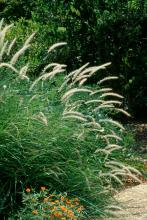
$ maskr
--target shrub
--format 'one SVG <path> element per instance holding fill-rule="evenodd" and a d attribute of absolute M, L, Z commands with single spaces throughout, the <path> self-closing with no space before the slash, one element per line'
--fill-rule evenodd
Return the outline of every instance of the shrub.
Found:
<path fill-rule="evenodd" d="M 102 72 L 103 76 L 107 74 L 111 75 L 113 74 L 119 76 L 120 80 L 115 86 L 118 91 L 125 95 L 125 99 L 124 104 L 125 108 L 140 117 L 140 110 L 145 117 L 147 106 L 146 90 L 147 76 L 146 68 L 147 66 L 146 45 L 147 31 L 146 33 L 147 19 L 147 4 L 145 0 L 124 0 L 123 2 L 120 0 L 104 0 L 100 1 L 96 0 L 85 0 L 81 1 L 73 0 L 68 1 L 64 0 L 48 1 L 44 0 L 28 1 L 8 0 L 10 1 L 1 0 L 2 7 L 0 15 L 2 19 L 3 16 L 9 21 L 16 21 L 16 33 L 22 29 L 25 37 L 25 30 L 35 26 L 39 31 L 36 46 L 34 44 L 34 56 L 30 62 L 34 64 L 32 68 L 33 74 L 39 73 L 42 67 L 40 64 L 40 59 L 42 59 L 46 56 L 44 48 L 53 43 L 64 40 L 64 41 L 68 42 L 69 49 L 62 53 L 62 57 L 58 54 L 57 56 L 58 63 L 60 58 L 63 57 L 64 63 L 68 64 L 68 69 L 72 70 L 88 61 L 92 65 L 104 63 L 110 61 L 112 62 L 111 68 L 108 68 L 109 72 Z M 95 83 L 100 76 L 96 76 L 91 79 L 91 83 Z M 50 60 L 46 59 L 42 64 L 46 64 Z"/>
<path fill-rule="evenodd" d="M 84 203 L 87 214 L 93 217 L 104 215 L 108 212 L 112 193 L 112 188 L 119 184 L 123 184 L 122 176 L 130 176 L 138 181 L 136 174 L 140 174 L 137 170 L 118 161 L 114 152 L 121 150 L 121 136 L 124 128 L 121 124 L 110 117 L 114 112 L 121 112 L 128 115 L 129 114 L 120 108 L 121 102 L 117 99 L 122 99 L 123 97 L 113 92 L 111 88 L 107 88 L 102 85 L 109 80 L 114 80 L 118 77 L 107 77 L 99 81 L 95 88 L 83 84 L 100 69 L 107 67 L 109 63 L 99 66 L 90 67 L 86 64 L 80 68 L 66 75 L 64 73 L 66 66 L 58 63 L 52 63 L 45 66 L 38 77 L 33 81 L 27 76 L 28 68 L 28 59 L 26 64 L 19 62 L 21 56 L 30 47 L 33 34 L 28 38 L 22 48 L 18 51 L 14 53 L 14 42 L 8 43 L 5 39 L 5 35 L 12 25 L 3 27 L 1 23 L 0 44 L 1 61 L 0 66 L 1 81 L 0 102 L 0 113 L 2 116 L 0 122 L 0 166 L 1 184 L 0 188 L 1 192 L 1 211 L 5 216 L 11 208 L 15 212 L 17 207 L 22 201 L 21 196 L 22 189 L 27 185 L 36 188 L 42 184 L 48 186 L 51 192 L 55 192 L 60 193 L 67 192 L 69 196 L 74 195 L 78 196 Z M 51 46 L 47 51 L 51 53 L 57 46 L 61 46 L 65 44 L 64 42 Z M 12 51 L 11 57 L 8 55 Z"/>

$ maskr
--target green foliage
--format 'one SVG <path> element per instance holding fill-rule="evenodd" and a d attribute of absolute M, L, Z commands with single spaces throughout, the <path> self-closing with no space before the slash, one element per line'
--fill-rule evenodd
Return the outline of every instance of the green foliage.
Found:
<path fill-rule="evenodd" d="M 35 5 L 35 1 L 27 0 L 27 2 L 24 0 L 8 0 L 10 1 L 4 0 L 0 0 L 1 7 L 0 12 L 0 16 L 5 18 L 9 20 L 13 19 L 17 19 L 23 17 L 30 18 L 31 16 L 31 10 Z M 21 7 L 21 11 L 20 9 Z"/>
<path fill-rule="evenodd" d="M 26 185 L 30 185 L 34 188 L 43 184 L 48 186 L 51 191 L 66 192 L 70 195 L 76 194 L 85 202 L 88 214 L 93 216 L 91 217 L 105 215 L 112 197 L 109 189 L 119 184 L 123 184 L 122 180 L 122 176 L 130 176 L 139 181 L 135 175 L 140 173 L 132 167 L 126 166 L 118 161 L 115 152 L 121 150 L 122 141 L 121 137 L 124 127 L 118 122 L 111 119 L 110 115 L 115 112 L 120 112 L 127 114 L 120 106 L 121 100 L 123 97 L 113 92 L 111 88 L 106 88 L 102 85 L 109 80 L 117 79 L 114 77 L 101 79 L 95 88 L 84 84 L 92 76 L 96 74 L 97 70 L 106 68 L 110 63 L 99 66 L 89 67 L 87 64 L 67 75 L 63 74 L 66 69 L 66 65 L 62 65 L 58 63 L 52 63 L 47 65 L 40 71 L 40 75 L 33 81 L 27 74 L 29 73 L 28 64 L 29 60 L 22 56 L 31 48 L 31 43 L 33 35 L 27 38 L 22 48 L 16 51 L 14 42 L 9 43 L 6 39 L 7 33 L 12 26 L 3 27 L 1 21 L 0 44 L 0 53 L 1 57 L 0 68 L 1 79 L 0 96 L 0 112 L 1 116 L 0 125 L 0 171 L 1 181 L 0 185 L 1 203 L 1 213 L 8 213 L 8 210 L 16 209 L 21 202 L 21 194 L 22 190 Z M 49 54 L 55 51 L 56 46 L 61 46 L 66 43 L 62 42 L 52 46 L 48 50 Z M 30 60 L 33 55 L 30 56 Z"/>
<path fill-rule="evenodd" d="M 20 19 L 16 24 L 16 33 L 12 34 L 14 37 L 18 32 L 22 33 L 22 30 L 29 29 L 35 27 L 39 32 L 40 39 L 34 49 L 35 51 L 35 56 L 33 61 L 32 61 L 36 68 L 32 67 L 33 74 L 38 74 L 42 66 L 47 63 L 48 60 L 44 61 L 45 54 L 44 53 L 46 47 L 51 43 L 63 41 L 68 42 L 68 49 L 62 53 L 57 55 L 58 62 L 61 57 L 67 65 L 70 71 L 86 62 L 90 62 L 92 64 L 99 64 L 111 61 L 112 65 L 108 72 L 102 72 L 103 75 L 119 75 L 120 81 L 116 86 L 117 91 L 121 92 L 125 97 L 124 105 L 126 109 L 128 108 L 133 113 L 140 115 L 140 110 L 146 112 L 147 106 L 146 88 L 147 78 L 147 58 L 146 54 L 147 46 L 146 40 L 147 36 L 146 28 L 147 22 L 147 4 L 145 0 L 126 0 L 122 2 L 121 0 L 82 0 L 84 1 L 73 0 L 69 1 L 65 0 L 48 1 L 44 0 L 30 1 L 23 1 L 13 0 L 9 1 L 1 0 L 3 6 L 0 15 L 8 20 L 16 20 Z M 94 77 L 90 82 L 94 82 L 98 79 Z M 21 7 L 21 11 L 17 9 Z M 22 34 L 23 38 L 26 35 Z"/>

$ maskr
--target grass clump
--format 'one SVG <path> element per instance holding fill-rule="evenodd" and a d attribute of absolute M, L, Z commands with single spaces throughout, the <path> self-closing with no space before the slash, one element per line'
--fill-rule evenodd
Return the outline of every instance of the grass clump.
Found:
<path fill-rule="evenodd" d="M 29 67 L 28 60 L 24 67 L 20 66 L 19 59 L 29 48 L 34 34 L 28 38 L 22 48 L 9 58 L 8 52 L 14 47 L 13 43 L 8 44 L 5 38 L 7 32 L 12 26 L 7 26 L 3 27 L 1 23 L 0 42 L 0 52 L 1 56 L 0 71 L 0 112 L 1 116 L 0 123 L 0 166 L 1 184 L 0 182 L 1 205 L 0 210 L 2 215 L 6 217 L 9 209 L 9 213 L 17 211 L 17 205 L 21 205 L 23 189 L 28 185 L 36 189 L 42 184 L 48 186 L 52 194 L 55 190 L 58 194 L 66 192 L 70 196 L 77 195 L 87 211 L 85 218 L 106 215 L 108 212 L 114 186 L 123 184 L 122 177 L 129 176 L 139 181 L 135 174 L 141 174 L 137 170 L 118 161 L 115 152 L 122 151 L 122 135 L 124 128 L 120 123 L 112 119 L 110 115 L 115 112 L 121 112 L 128 115 L 120 106 L 123 97 L 113 92 L 111 88 L 107 88 L 103 85 L 106 81 L 115 79 L 117 77 L 108 77 L 98 82 L 97 87 L 93 88 L 87 85 L 86 81 L 100 69 L 105 68 L 109 63 L 99 66 L 90 67 L 86 64 L 80 68 L 68 74 L 65 74 L 66 66 L 62 64 L 54 63 L 49 64 L 43 68 L 39 77 L 33 80 L 27 74 Z M 49 52 L 66 43 L 58 43 L 48 49 Z"/>

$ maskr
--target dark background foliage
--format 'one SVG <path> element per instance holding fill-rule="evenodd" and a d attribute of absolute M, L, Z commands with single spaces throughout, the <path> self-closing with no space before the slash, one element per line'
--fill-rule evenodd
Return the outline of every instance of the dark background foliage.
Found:
<path fill-rule="evenodd" d="M 99 77 L 110 75 L 116 75 L 121 77 L 115 86 L 117 90 L 125 96 L 124 104 L 126 109 L 128 109 L 136 118 L 144 117 L 147 110 L 147 39 L 147 4 L 146 0 L 69 0 L 71 1 L 65 0 L 27 0 L 29 1 L 21 0 L 0 0 L 0 17 L 5 18 L 7 22 L 13 21 L 16 26 L 13 36 L 19 35 L 21 29 L 21 38 L 23 39 L 26 34 L 26 30 L 29 32 L 36 30 L 38 31 L 37 39 L 38 45 L 34 45 L 33 50 L 36 50 L 36 56 L 32 61 L 32 74 L 38 74 L 41 68 L 48 62 L 50 58 L 53 58 L 68 65 L 69 70 L 76 68 L 86 62 L 90 62 L 91 65 L 104 63 L 110 61 L 112 62 L 111 67 L 106 71 L 99 74 Z M 51 57 L 47 57 L 43 51 L 51 44 L 60 41 L 66 41 L 69 45 L 58 53 L 54 53 Z M 98 76 L 93 78 L 90 83 L 96 83 Z"/>

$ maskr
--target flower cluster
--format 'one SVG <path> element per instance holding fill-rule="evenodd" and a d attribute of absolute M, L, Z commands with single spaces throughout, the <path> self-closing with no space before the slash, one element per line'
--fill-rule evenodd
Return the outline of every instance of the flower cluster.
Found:
<path fill-rule="evenodd" d="M 46 187 L 42 186 L 39 193 L 36 193 L 33 189 L 27 188 L 26 189 L 24 195 L 24 202 L 26 206 L 27 208 L 28 206 L 27 212 L 29 211 L 32 216 L 32 220 L 35 215 L 36 218 L 44 220 L 45 219 L 50 219 L 57 220 L 55 219 L 66 220 L 78 220 L 82 218 L 84 212 L 84 208 L 80 203 L 79 199 L 77 197 L 73 198 L 68 198 L 67 193 L 63 193 L 57 194 L 56 192 L 50 193 L 49 194 L 49 190 Z"/>

